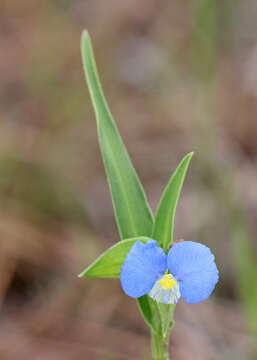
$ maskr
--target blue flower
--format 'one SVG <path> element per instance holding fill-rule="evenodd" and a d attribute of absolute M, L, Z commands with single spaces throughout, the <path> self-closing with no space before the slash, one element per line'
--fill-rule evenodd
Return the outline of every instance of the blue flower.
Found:
<path fill-rule="evenodd" d="M 123 290 L 130 297 L 137 298 L 147 294 L 153 299 L 158 302 L 173 304 L 178 302 L 180 296 L 189 304 L 200 302 L 208 298 L 214 289 L 219 277 L 219 273 L 214 260 L 214 256 L 208 247 L 196 242 L 186 241 L 174 244 L 166 256 L 164 250 L 157 245 L 157 241 L 153 240 L 149 240 L 145 245 L 137 240 L 129 252 L 121 269 L 120 279 Z"/>

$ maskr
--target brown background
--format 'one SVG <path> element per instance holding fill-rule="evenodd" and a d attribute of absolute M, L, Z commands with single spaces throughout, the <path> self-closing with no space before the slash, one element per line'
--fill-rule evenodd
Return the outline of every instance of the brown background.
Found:
<path fill-rule="evenodd" d="M 149 335 L 133 300 L 124 295 L 117 280 L 78 279 L 77 274 L 99 254 L 119 239 L 98 145 L 94 116 L 83 74 L 80 55 L 80 36 L 83 29 L 88 29 L 92 37 L 99 69 L 105 92 L 123 138 L 146 190 L 151 206 L 155 210 L 162 191 L 176 165 L 187 152 L 195 151 L 178 207 L 175 226 L 175 237 L 202 242 L 210 246 L 215 254 L 221 277 L 214 294 L 204 303 L 190 306 L 181 301 L 175 312 L 176 325 L 171 336 L 171 356 L 172 360 L 211 359 L 256 359 L 257 309 L 256 265 L 257 141 L 257 4 L 255 0 L 188 0 L 122 0 L 11 0 L 0 0 L 0 264 L 0 359 L 7 360 L 150 359 Z"/>

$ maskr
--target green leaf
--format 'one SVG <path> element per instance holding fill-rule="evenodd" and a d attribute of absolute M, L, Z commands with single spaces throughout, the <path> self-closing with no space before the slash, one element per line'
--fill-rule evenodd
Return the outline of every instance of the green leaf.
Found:
<path fill-rule="evenodd" d="M 170 330 L 173 325 L 174 321 L 173 320 L 173 316 L 176 305 L 177 304 L 169 304 L 159 303 L 158 305 L 160 313 L 161 323 L 162 329 L 162 333 L 164 337 L 167 337 Z"/>
<path fill-rule="evenodd" d="M 115 215 L 121 238 L 123 239 L 141 236 L 151 236 L 153 223 L 152 213 L 148 204 L 141 184 L 117 129 L 104 96 L 97 72 L 92 46 L 88 32 L 84 31 L 82 35 L 81 46 L 83 64 L 89 90 L 96 116 L 99 140 L 101 151 L 109 185 L 113 203 Z M 151 304 L 147 294 L 143 297 L 138 299 L 140 310 L 146 322 L 153 327 L 152 318 L 149 311 Z"/>
<path fill-rule="evenodd" d="M 143 317 L 145 321 L 156 334 L 162 335 L 162 323 L 161 314 L 159 310 L 158 306 L 156 302 L 152 300 L 152 298 L 147 295 L 141 297 L 138 299 L 139 308 L 140 312 Z"/>
<path fill-rule="evenodd" d="M 133 245 L 137 241 L 145 243 L 150 239 L 147 237 L 136 237 L 120 241 L 106 251 L 101 255 L 90 265 L 78 276 L 81 277 L 88 277 L 111 278 L 120 278 L 120 268 L 124 262 L 127 255 Z"/>
<path fill-rule="evenodd" d="M 87 32 L 83 32 L 81 45 L 82 49 L 82 56 L 84 68 L 89 90 L 94 108 L 97 122 L 99 140 L 103 159 L 112 197 L 116 219 L 120 234 L 122 239 L 138 236 L 147 236 L 151 235 L 152 227 L 152 215 L 141 184 L 117 129 L 104 96 L 98 76 L 89 34 Z"/>
<path fill-rule="evenodd" d="M 194 154 L 191 152 L 185 156 L 175 171 L 170 179 L 168 184 L 161 198 L 156 214 L 153 231 L 152 238 L 158 241 L 158 245 L 163 248 L 167 253 L 169 247 L 173 240 L 173 233 L 175 212 L 178 200 L 181 190 L 185 176 L 187 170 L 191 159 Z"/>

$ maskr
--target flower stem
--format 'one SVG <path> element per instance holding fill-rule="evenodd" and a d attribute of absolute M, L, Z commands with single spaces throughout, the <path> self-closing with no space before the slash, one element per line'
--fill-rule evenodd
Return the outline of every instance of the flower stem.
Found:
<path fill-rule="evenodd" d="M 154 360 L 169 360 L 168 345 L 169 336 L 167 335 L 164 337 L 160 336 L 162 335 L 157 334 L 153 331 L 152 330 L 151 336 L 152 356 Z"/>

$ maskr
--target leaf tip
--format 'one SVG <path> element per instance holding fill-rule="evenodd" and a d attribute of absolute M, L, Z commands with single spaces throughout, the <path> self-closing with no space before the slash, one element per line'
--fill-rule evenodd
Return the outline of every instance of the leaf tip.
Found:
<path fill-rule="evenodd" d="M 87 30 L 83 30 L 82 32 L 81 39 L 81 49 L 83 49 L 84 48 L 86 44 L 90 42 L 90 36 Z"/>
<path fill-rule="evenodd" d="M 85 39 L 89 38 L 89 34 L 87 30 L 85 28 L 82 32 L 82 39 Z"/>
<path fill-rule="evenodd" d="M 76 276 L 79 278 L 81 278 L 87 276 L 87 270 L 88 269 L 84 270 Z"/>
<path fill-rule="evenodd" d="M 185 163 L 189 164 L 191 160 L 192 156 L 193 158 L 194 152 L 193 151 L 189 153 L 185 155 L 185 156 L 182 161 L 184 163 Z"/>

